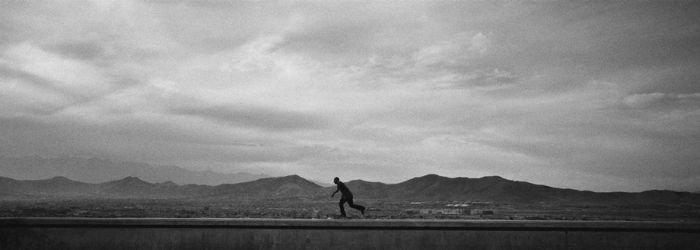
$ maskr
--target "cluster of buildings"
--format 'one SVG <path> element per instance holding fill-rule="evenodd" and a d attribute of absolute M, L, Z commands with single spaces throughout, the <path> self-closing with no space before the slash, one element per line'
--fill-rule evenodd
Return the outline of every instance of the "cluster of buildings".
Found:
<path fill-rule="evenodd" d="M 408 214 L 417 214 L 431 216 L 451 215 L 455 216 L 466 215 L 495 215 L 495 209 L 492 209 L 492 202 L 461 202 L 444 204 L 433 204 L 422 202 L 410 202 L 409 204 L 415 207 L 403 210 Z M 436 207 L 440 205 L 443 207 Z"/>

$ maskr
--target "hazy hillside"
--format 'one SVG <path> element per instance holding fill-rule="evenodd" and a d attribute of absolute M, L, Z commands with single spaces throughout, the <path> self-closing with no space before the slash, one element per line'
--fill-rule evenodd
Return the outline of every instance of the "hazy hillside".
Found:
<path fill-rule="evenodd" d="M 250 182 L 234 184 L 227 184 L 216 186 L 208 193 L 210 196 L 234 199 L 257 199 L 302 197 L 307 198 L 313 198 L 322 188 L 322 187 L 297 175 L 290 175 L 290 176 L 271 178 L 265 178 Z"/>
<path fill-rule="evenodd" d="M 267 177 L 267 175 L 245 173 L 227 174 L 208 171 L 193 171 L 174 166 L 153 166 L 143 163 L 92 158 L 63 157 L 59 158 L 45 158 L 36 156 L 16 158 L 0 157 L 0 176 L 23 180 L 47 179 L 56 176 L 64 176 L 70 179 L 90 183 L 99 183 L 132 176 L 151 182 L 160 182 L 171 181 L 178 184 L 196 184 L 213 185 L 245 182 Z"/>
<path fill-rule="evenodd" d="M 358 200 L 419 201 L 485 201 L 501 203 L 535 204 L 536 203 L 605 204 L 700 204 L 700 194 L 693 193 L 655 190 L 636 193 L 613 192 L 601 193 L 556 188 L 524 182 L 509 180 L 495 176 L 476 178 L 450 178 L 434 175 L 426 175 L 395 184 L 386 184 L 378 182 L 369 182 L 358 180 L 347 182 L 348 187 L 352 190 Z M 307 200 L 327 200 L 336 187 L 322 187 L 297 175 L 284 176 L 286 177 L 265 178 L 249 182 L 233 184 L 224 184 L 215 186 L 201 185 L 178 185 L 172 182 L 152 183 L 134 177 L 130 177 L 98 184 L 92 184 L 73 181 L 61 176 L 49 179 L 20 181 L 8 178 L 0 178 L 0 199 L 6 200 L 17 199 L 56 199 L 79 198 L 102 198 L 107 199 L 124 198 L 173 199 L 186 199 L 226 201 L 236 200 L 247 201 L 302 199 Z"/>
<path fill-rule="evenodd" d="M 90 197 L 99 195 L 99 191 L 94 188 L 94 184 L 90 184 L 71 180 L 64 177 L 55 177 L 50 179 L 38 180 L 27 180 L 21 181 L 3 177 L 0 177 L 0 197 L 6 199 L 14 199 L 12 198 L 23 199 L 54 197 L 68 198 L 81 197 Z"/>
<path fill-rule="evenodd" d="M 16 180 L 0 176 L 0 199 L 8 200 L 17 199 L 68 199 L 81 198 L 104 199 L 139 198 L 158 199 L 174 199 L 178 198 L 193 199 L 238 200 L 252 200 L 302 198 L 310 199 L 318 195 L 323 188 L 316 184 L 296 175 L 282 177 L 266 178 L 245 183 L 231 184 L 224 184 L 215 186 L 188 184 L 190 185 L 179 185 L 172 182 L 153 183 L 147 182 L 136 177 L 127 177 L 122 179 L 96 184 L 85 183 L 70 180 L 64 177 L 57 177 L 41 180 Z"/>
<path fill-rule="evenodd" d="M 685 192 L 666 191 L 654 190 L 637 193 L 615 192 L 596 192 L 557 188 L 525 182 L 509 180 L 496 176 L 491 176 L 479 178 L 468 178 L 464 177 L 450 178 L 432 174 L 415 178 L 396 184 L 385 184 L 377 182 L 351 181 L 346 184 L 357 197 L 390 200 L 431 201 L 487 201 L 509 203 L 537 203 L 541 202 L 560 203 L 599 203 L 636 204 L 663 203 L 669 204 L 686 203 L 700 204 L 700 194 Z"/>

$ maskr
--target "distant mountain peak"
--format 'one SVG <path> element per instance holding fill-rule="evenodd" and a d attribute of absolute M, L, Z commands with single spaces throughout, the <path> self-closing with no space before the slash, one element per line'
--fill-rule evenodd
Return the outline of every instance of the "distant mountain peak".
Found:
<path fill-rule="evenodd" d="M 282 176 L 284 177 L 277 177 L 281 179 L 292 180 L 307 180 L 302 177 L 296 174 L 292 174 L 294 175 Z"/>
<path fill-rule="evenodd" d="M 428 174 L 423 176 L 417 177 L 415 177 L 404 182 L 433 182 L 446 179 L 450 179 L 450 178 L 442 176 L 435 174 Z"/>
<path fill-rule="evenodd" d="M 300 176 L 296 174 L 292 174 L 294 175 L 290 175 L 281 177 L 276 177 L 268 178 L 266 179 L 273 180 L 288 183 L 303 184 L 308 185 L 317 186 L 321 187 L 319 185 Z"/>
<path fill-rule="evenodd" d="M 444 177 L 436 174 L 429 174 L 419 177 L 416 178 L 446 178 L 448 177 Z"/>
<path fill-rule="evenodd" d="M 493 175 L 495 176 L 484 176 L 480 178 L 489 179 L 495 179 L 506 180 L 506 179 L 500 176 L 499 176 Z"/>
<path fill-rule="evenodd" d="M 64 176 L 56 176 L 51 178 L 48 180 L 59 181 L 72 181 L 72 180 Z"/>
<path fill-rule="evenodd" d="M 152 183 L 147 182 L 137 177 L 131 176 L 127 176 L 127 177 L 117 180 L 109 182 L 106 183 L 113 184 L 133 185 L 142 185 L 146 184 L 147 185 L 151 185 Z"/>
<path fill-rule="evenodd" d="M 498 176 L 484 176 L 480 178 L 478 178 L 485 181 L 496 182 L 501 182 L 512 181 L 505 178 Z"/>
<path fill-rule="evenodd" d="M 266 180 L 265 182 L 272 186 L 279 185 L 290 185 L 313 189 L 317 188 L 321 188 L 323 187 L 300 176 L 295 174 L 296 175 L 291 175 L 280 177 L 275 177 L 263 179 L 260 180 Z"/>

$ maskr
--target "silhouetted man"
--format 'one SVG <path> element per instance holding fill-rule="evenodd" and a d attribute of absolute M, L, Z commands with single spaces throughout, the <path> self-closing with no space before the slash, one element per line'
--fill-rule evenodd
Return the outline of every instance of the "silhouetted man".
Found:
<path fill-rule="evenodd" d="M 341 197 L 339 204 L 341 215 L 343 217 L 347 217 L 345 211 L 344 207 L 344 203 L 347 202 L 349 205 L 351 207 L 358 210 L 364 215 L 365 209 L 365 207 L 359 205 L 355 205 L 353 202 L 353 195 L 344 183 L 340 181 L 338 177 L 334 177 L 334 182 L 337 186 L 337 190 L 330 196 L 334 197 L 335 194 L 340 191 L 342 196 Z"/>

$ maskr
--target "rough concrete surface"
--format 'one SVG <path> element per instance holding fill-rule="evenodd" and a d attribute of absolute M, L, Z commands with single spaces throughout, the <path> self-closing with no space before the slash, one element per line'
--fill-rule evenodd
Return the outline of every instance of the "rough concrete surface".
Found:
<path fill-rule="evenodd" d="M 0 249 L 700 249 L 700 224 L 676 222 L 588 222 L 566 221 L 520 221 L 374 220 L 222 219 L 98 218 L 4 218 L 0 220 Z"/>

